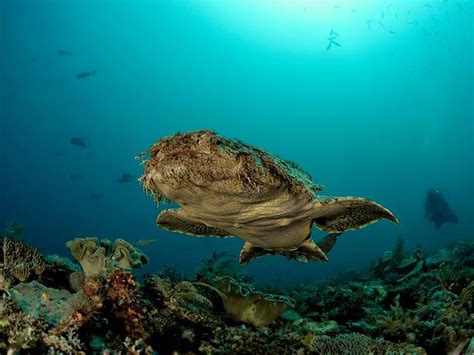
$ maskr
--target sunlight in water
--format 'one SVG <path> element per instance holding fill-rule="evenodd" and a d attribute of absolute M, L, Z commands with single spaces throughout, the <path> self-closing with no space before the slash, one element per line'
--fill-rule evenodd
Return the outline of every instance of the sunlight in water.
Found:
<path fill-rule="evenodd" d="M 408 22 L 413 21 L 425 15 L 419 10 L 424 7 L 423 2 L 413 1 L 396 2 L 388 1 L 296 1 L 242 0 L 240 1 L 219 1 L 199 2 L 195 3 L 198 8 L 204 11 L 224 30 L 232 32 L 236 35 L 262 43 L 267 46 L 279 49 L 302 51 L 317 51 L 326 49 L 330 39 L 341 46 L 352 49 L 356 49 L 377 41 L 394 40 L 393 35 L 398 34 L 411 27 L 406 27 Z"/>

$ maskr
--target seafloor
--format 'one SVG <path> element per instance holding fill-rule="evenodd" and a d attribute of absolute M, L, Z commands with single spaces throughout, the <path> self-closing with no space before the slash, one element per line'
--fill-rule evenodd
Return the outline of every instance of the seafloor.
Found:
<path fill-rule="evenodd" d="M 474 350 L 474 242 L 460 241 L 430 256 L 421 249 L 405 251 L 401 237 L 392 251 L 388 251 L 371 265 L 369 269 L 288 290 L 281 290 L 274 286 L 258 290 L 252 284 L 252 277 L 242 273 L 233 256 L 215 253 L 203 263 L 192 278 L 186 278 L 172 268 L 166 268 L 159 274 L 136 277 L 131 270 L 141 266 L 149 260 L 137 247 L 121 239 L 112 242 L 93 238 L 75 239 L 67 244 L 75 261 L 56 255 L 45 256 L 21 241 L 19 230 L 14 224 L 0 238 L 0 351 L 9 353 L 124 354 L 310 354 L 472 354 Z"/>

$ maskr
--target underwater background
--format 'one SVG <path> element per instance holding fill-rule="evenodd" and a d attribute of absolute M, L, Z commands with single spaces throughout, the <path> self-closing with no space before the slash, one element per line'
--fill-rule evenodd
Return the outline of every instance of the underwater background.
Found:
<path fill-rule="evenodd" d="M 396 238 L 402 234 L 408 250 L 419 246 L 432 253 L 458 240 L 473 240 L 474 220 L 473 1 L 164 1 L 39 1 L 5 0 L 0 3 L 0 115 L 1 189 L 0 224 L 13 220 L 24 225 L 24 240 L 46 254 L 70 255 L 64 243 L 76 237 L 124 238 L 130 241 L 157 239 L 143 249 L 151 259 L 144 272 L 156 272 L 168 264 L 189 275 L 215 251 L 227 251 L 238 257 L 243 242 L 238 239 L 194 238 L 156 228 L 155 219 L 159 211 L 152 199 L 146 196 L 137 180 L 144 168 L 133 158 L 162 137 L 181 131 L 209 128 L 227 137 L 237 138 L 299 164 L 313 176 L 314 182 L 328 186 L 322 194 L 334 196 L 360 196 L 370 198 L 391 209 L 400 221 L 399 227 L 385 221 L 359 231 L 345 233 L 329 256 L 329 263 L 299 263 L 277 256 L 260 258 L 244 268 L 262 284 L 275 283 L 285 287 L 364 267 L 395 245 Z M 424 205 L 427 189 L 439 189 L 459 218 L 458 224 L 444 224 L 438 231 L 425 217 Z M 313 229 L 315 241 L 324 234 Z M 77 145 L 70 138 L 80 138 Z"/>

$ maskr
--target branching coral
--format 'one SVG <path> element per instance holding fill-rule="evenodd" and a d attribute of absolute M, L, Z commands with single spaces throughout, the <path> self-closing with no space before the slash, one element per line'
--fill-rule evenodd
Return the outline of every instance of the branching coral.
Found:
<path fill-rule="evenodd" d="M 2 252 L 3 260 L 2 259 L 3 267 L 3 272 L 12 276 L 22 282 L 26 281 L 34 277 L 38 277 L 45 271 L 45 262 L 41 253 L 34 248 L 27 246 L 21 242 L 17 242 L 13 241 L 8 238 L 3 238 Z"/>
<path fill-rule="evenodd" d="M 56 329 L 51 330 L 43 336 L 42 340 L 49 349 L 49 353 L 59 353 L 84 355 L 86 353 L 83 352 L 84 346 L 79 338 L 77 332 L 79 327 L 69 327 L 66 331 L 62 333 L 55 330 Z"/>
<path fill-rule="evenodd" d="M 350 334 L 345 334 L 334 337 L 330 337 L 325 335 L 317 336 L 311 336 L 307 337 L 308 347 L 312 353 L 324 355 L 354 354 L 369 354 L 374 343 L 372 339 L 364 335 L 356 333 L 352 333 Z"/>
<path fill-rule="evenodd" d="M 413 342 L 415 339 L 415 333 L 418 321 L 419 321 L 418 316 L 412 311 L 403 309 L 400 305 L 400 297 L 398 294 L 394 300 L 394 305 L 391 305 L 389 311 L 385 311 L 381 314 L 377 315 L 371 314 L 371 310 L 367 308 L 369 316 L 373 317 L 380 330 L 387 338 L 392 340 Z"/>
<path fill-rule="evenodd" d="M 469 285 L 465 287 L 455 301 L 447 303 L 443 313 L 438 318 L 436 322 L 437 324 L 434 329 L 432 341 L 434 343 L 443 343 L 447 351 L 452 350 L 467 339 L 474 337 L 474 306 L 473 302 L 474 288 L 474 280 Z"/>

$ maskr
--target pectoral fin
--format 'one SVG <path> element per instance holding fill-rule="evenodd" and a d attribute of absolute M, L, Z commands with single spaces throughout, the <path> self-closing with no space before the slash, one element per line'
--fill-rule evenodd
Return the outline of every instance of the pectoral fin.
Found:
<path fill-rule="evenodd" d="M 386 219 L 398 224 L 398 219 L 389 210 L 378 204 L 368 199 L 353 197 L 340 197 L 338 198 L 325 198 L 320 200 L 321 204 L 316 206 L 317 217 L 313 221 L 319 228 L 330 233 L 341 233 L 347 230 L 353 230 L 360 229 L 380 219 Z"/>
<path fill-rule="evenodd" d="M 209 226 L 205 224 L 191 221 L 184 215 L 182 210 L 178 209 L 169 209 L 163 211 L 158 215 L 156 223 L 159 226 L 170 231 L 178 232 L 194 236 L 214 236 L 223 237 L 230 236 L 230 234 L 223 230 Z"/>

